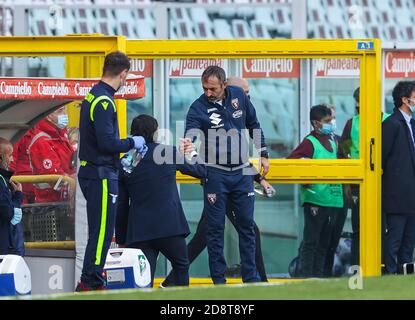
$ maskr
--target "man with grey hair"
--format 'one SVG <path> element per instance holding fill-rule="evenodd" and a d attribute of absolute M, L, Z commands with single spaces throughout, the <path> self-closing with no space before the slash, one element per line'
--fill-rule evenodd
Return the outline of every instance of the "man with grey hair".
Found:
<path fill-rule="evenodd" d="M 202 137 L 201 154 L 207 164 L 207 176 L 204 186 L 204 209 L 207 219 L 207 233 L 206 237 L 209 257 L 209 266 L 212 279 L 215 284 L 222 284 L 226 283 L 225 273 L 226 263 L 223 252 L 224 246 L 224 230 L 226 209 L 229 201 L 234 210 L 238 227 L 242 280 L 246 282 L 255 282 L 260 281 L 255 262 L 255 238 L 253 212 L 254 206 L 253 175 L 246 174 L 246 169 L 250 167 L 248 156 L 248 142 L 245 137 L 244 130 L 248 129 L 255 146 L 260 153 L 259 171 L 264 177 L 269 169 L 268 154 L 263 133 L 257 118 L 255 109 L 241 87 L 227 85 L 225 70 L 217 66 L 210 66 L 203 72 L 201 80 L 204 93 L 191 105 L 186 118 L 186 135 L 189 146 L 196 138 L 198 134 Z"/>

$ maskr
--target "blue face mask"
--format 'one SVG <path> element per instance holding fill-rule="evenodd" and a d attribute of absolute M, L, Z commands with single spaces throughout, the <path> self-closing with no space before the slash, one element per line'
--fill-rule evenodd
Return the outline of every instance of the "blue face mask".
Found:
<path fill-rule="evenodd" d="M 68 126 L 69 120 L 68 115 L 64 114 L 65 115 L 60 115 L 58 116 L 58 120 L 57 127 L 60 129 L 62 129 Z"/>
<path fill-rule="evenodd" d="M 321 128 L 320 129 L 321 133 L 325 135 L 331 135 L 334 131 L 333 125 L 330 123 L 323 123 Z"/>

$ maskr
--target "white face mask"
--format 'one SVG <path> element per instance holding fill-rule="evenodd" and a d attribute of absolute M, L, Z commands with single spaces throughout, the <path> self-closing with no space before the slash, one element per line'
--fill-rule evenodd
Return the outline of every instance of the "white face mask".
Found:
<path fill-rule="evenodd" d="M 63 114 L 65 115 L 59 115 L 57 121 L 57 127 L 60 129 L 62 129 L 68 126 L 69 120 L 69 118 L 67 114 Z"/>
<path fill-rule="evenodd" d="M 412 114 L 413 112 L 414 114 L 415 108 L 415 104 L 412 106 L 411 106 L 408 104 L 406 104 L 410 110 Z M 415 99 L 408 98 L 408 100 L 414 103 L 415 103 Z"/>

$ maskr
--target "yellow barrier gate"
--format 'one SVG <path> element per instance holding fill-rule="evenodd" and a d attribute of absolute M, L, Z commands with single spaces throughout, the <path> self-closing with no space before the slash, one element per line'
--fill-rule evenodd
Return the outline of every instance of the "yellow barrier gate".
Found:
<path fill-rule="evenodd" d="M 376 276 L 381 274 L 381 118 L 372 116 L 381 112 L 381 44 L 379 40 L 260 40 L 247 41 L 227 40 L 201 41 L 153 40 L 127 40 L 123 37 L 82 36 L 51 37 L 0 37 L 0 56 L 66 56 L 66 76 L 71 78 L 100 77 L 104 55 L 115 50 L 125 51 L 131 58 L 150 59 L 193 58 L 293 58 L 303 59 L 324 58 L 360 58 L 360 160 L 270 160 L 271 168 L 267 178 L 274 183 L 353 183 L 360 184 L 361 199 L 360 204 L 360 229 L 360 261 L 363 276 Z M 126 136 L 126 100 L 118 100 L 118 106 L 121 135 Z M 70 112 L 71 121 L 70 125 L 77 125 L 78 119 L 76 105 Z M 184 176 L 178 175 L 178 183 L 195 183 L 196 181 Z"/>

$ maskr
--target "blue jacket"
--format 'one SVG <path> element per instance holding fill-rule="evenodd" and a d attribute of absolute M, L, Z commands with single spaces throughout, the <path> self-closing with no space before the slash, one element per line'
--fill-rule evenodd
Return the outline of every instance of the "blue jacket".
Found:
<path fill-rule="evenodd" d="M 399 109 L 395 108 L 393 114 L 382 122 L 382 167 L 383 171 L 382 180 L 382 210 L 386 213 L 411 213 L 415 214 L 415 149 L 410 135 L 410 131 L 404 118 Z"/>
<path fill-rule="evenodd" d="M 114 179 L 118 179 L 118 170 L 119 154 L 127 152 L 134 147 L 134 142 L 132 138 L 123 139 L 119 140 L 119 130 L 116 109 L 113 97 L 116 91 L 109 85 L 101 81 L 90 90 L 90 91 L 81 105 L 80 124 L 80 141 L 79 160 L 86 162 L 86 166 L 81 164 L 81 168 L 79 172 L 79 177 L 97 179 L 104 179 L 102 178 Z M 98 100 L 103 96 L 107 97 L 106 99 Z"/>
<path fill-rule="evenodd" d="M 195 140 L 195 135 L 191 133 L 191 129 L 198 129 L 202 131 L 204 135 L 200 152 L 201 156 L 206 163 L 214 163 L 226 166 L 237 166 L 248 162 L 248 142 L 242 130 L 248 129 L 250 137 L 253 138 L 253 129 L 260 129 L 260 139 L 254 139 L 255 147 L 260 150 L 262 156 L 268 156 L 267 150 L 263 133 L 256 115 L 255 109 L 251 102 L 242 89 L 234 86 L 227 86 L 225 90 L 225 98 L 222 102 L 223 106 L 219 104 L 208 101 L 207 97 L 203 94 L 191 105 L 187 114 L 186 123 L 186 136 L 191 137 Z M 229 134 L 226 138 L 226 148 L 219 148 L 220 139 L 213 135 L 209 138 L 209 132 L 215 132 L 220 129 L 225 130 Z M 240 142 L 232 142 L 230 129 L 234 129 L 235 138 L 238 138 Z M 232 161 L 231 154 L 236 158 Z M 224 136 L 223 133 L 218 135 Z"/>
<path fill-rule="evenodd" d="M 146 154 L 129 176 L 120 171 L 119 188 L 119 197 L 115 227 L 117 243 L 130 245 L 136 242 L 147 241 L 162 238 L 182 235 L 186 236 L 190 233 L 180 199 L 176 183 L 176 170 L 189 175 L 202 179 L 206 177 L 206 170 L 204 165 L 196 164 L 192 165 L 184 161 L 183 157 L 177 152 L 175 147 L 158 144 L 150 143 Z M 164 156 L 170 155 L 173 160 L 169 163 L 157 164 L 157 154 Z M 157 150 L 164 151 L 158 154 Z"/>
<path fill-rule="evenodd" d="M 13 192 L 10 185 L 10 179 L 12 175 L 12 172 L 0 169 L 0 255 L 11 254 L 19 254 L 18 249 L 23 241 L 23 233 L 20 232 L 22 221 L 14 227 L 10 222 L 13 217 L 15 207 L 20 208 L 22 203 L 23 195 L 21 191 Z"/>

